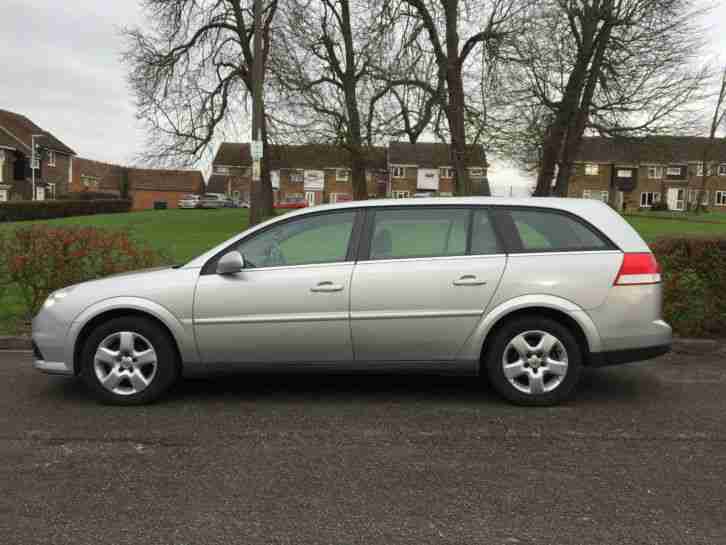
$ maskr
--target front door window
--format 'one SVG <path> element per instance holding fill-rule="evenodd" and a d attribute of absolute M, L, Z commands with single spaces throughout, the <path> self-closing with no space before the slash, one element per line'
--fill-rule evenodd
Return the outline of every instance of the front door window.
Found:
<path fill-rule="evenodd" d="M 8 190 L 6 189 L 0 189 L 0 202 L 7 202 L 8 198 Z"/>
<path fill-rule="evenodd" d="M 45 188 L 43 187 L 36 187 L 36 200 L 40 201 L 44 201 L 45 199 Z"/>
<path fill-rule="evenodd" d="M 308 206 L 315 206 L 316 202 L 316 192 L 312 191 L 307 191 L 305 194 L 306 199 Z"/>

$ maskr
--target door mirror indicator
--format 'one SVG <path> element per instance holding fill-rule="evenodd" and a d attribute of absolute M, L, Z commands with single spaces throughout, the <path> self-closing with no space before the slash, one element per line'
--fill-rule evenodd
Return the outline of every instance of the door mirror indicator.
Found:
<path fill-rule="evenodd" d="M 222 275 L 229 275 L 241 272 L 244 268 L 244 259 L 241 253 L 235 250 L 236 251 L 231 251 L 224 255 L 219 261 L 217 265 L 217 274 Z"/>

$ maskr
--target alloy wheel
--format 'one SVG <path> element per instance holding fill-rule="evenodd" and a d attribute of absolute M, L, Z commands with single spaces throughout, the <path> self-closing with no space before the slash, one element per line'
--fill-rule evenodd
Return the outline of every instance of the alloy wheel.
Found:
<path fill-rule="evenodd" d="M 150 341 L 140 334 L 130 331 L 120 331 L 112 334 L 103 339 L 95 352 L 93 365 L 96 377 L 101 385 L 107 390 L 118 395 L 130 396 L 144 391 L 153 381 L 156 375 L 158 367 L 158 361 L 156 352 Z"/>
<path fill-rule="evenodd" d="M 510 340 L 503 353 L 502 364 L 504 375 L 511 385 L 522 393 L 533 395 L 548 393 L 556 389 L 566 377 L 568 368 L 568 354 L 563 344 L 556 336 L 544 331 L 533 330 L 520 333 Z"/>

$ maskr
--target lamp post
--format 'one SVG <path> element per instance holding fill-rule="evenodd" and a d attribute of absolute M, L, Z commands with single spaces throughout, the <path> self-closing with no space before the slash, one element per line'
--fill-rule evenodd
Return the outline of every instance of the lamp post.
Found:
<path fill-rule="evenodd" d="M 31 200 L 34 201 L 36 200 L 36 184 L 35 177 L 36 165 L 36 161 L 40 162 L 40 157 L 37 157 L 37 152 L 36 148 L 35 139 L 44 137 L 46 135 L 40 134 L 31 134 L 31 171 L 32 195 Z"/>

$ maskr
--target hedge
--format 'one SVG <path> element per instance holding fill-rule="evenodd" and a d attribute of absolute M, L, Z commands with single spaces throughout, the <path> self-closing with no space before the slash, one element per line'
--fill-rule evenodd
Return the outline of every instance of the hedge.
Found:
<path fill-rule="evenodd" d="M 96 200 L 117 199 L 121 198 L 118 194 L 106 192 L 90 191 L 84 191 L 80 192 L 71 192 L 62 194 L 57 197 L 58 200 Z"/>
<path fill-rule="evenodd" d="M 132 204 L 131 200 L 115 199 L 101 199 L 97 200 L 60 200 L 38 201 L 12 201 L 0 204 L 0 222 L 11 222 L 15 221 L 49 219 L 73 216 L 129 212 Z"/>
<path fill-rule="evenodd" d="M 662 268 L 663 286 L 663 309 L 664 319 L 674 328 L 676 335 L 703 337 L 726 337 L 726 240 L 714 239 L 672 238 L 664 238 L 656 241 L 651 247 Z"/>

